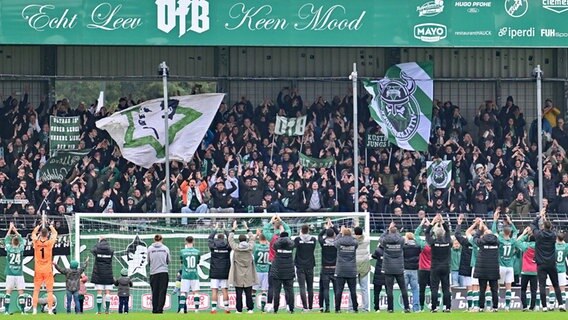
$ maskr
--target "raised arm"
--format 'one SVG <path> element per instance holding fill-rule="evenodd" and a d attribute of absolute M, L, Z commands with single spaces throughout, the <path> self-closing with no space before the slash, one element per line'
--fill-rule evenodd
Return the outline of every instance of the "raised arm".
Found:
<path fill-rule="evenodd" d="M 31 235 L 33 240 L 37 239 L 39 232 L 40 227 L 41 229 L 41 225 L 37 225 L 39 226 L 36 226 L 33 230 Z"/>
<path fill-rule="evenodd" d="M 56 240 L 58 236 L 58 232 L 57 231 L 53 225 L 53 224 L 54 223 L 50 224 L 49 228 L 51 232 L 50 240 Z"/>

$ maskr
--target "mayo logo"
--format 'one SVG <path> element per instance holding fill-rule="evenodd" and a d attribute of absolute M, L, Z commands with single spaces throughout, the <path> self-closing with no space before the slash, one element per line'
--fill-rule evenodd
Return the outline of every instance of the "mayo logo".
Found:
<path fill-rule="evenodd" d="M 424 42 L 430 42 L 428 43 L 437 42 L 446 38 L 447 36 L 447 28 L 445 25 L 432 23 L 423 23 L 425 24 L 414 25 L 414 37 Z"/>
<path fill-rule="evenodd" d="M 443 12 L 444 8 L 444 1 L 442 0 L 433 0 L 435 1 L 430 1 L 425 3 L 421 6 L 417 7 L 417 11 L 419 12 L 419 17 L 430 17 L 435 16 Z"/>
<path fill-rule="evenodd" d="M 178 26 L 178 18 L 179 20 L 179 37 L 182 37 L 188 30 L 197 33 L 202 33 L 209 30 L 210 26 L 209 13 L 209 2 L 205 0 L 156 0 L 155 4 L 157 5 L 157 23 L 158 29 L 166 33 L 168 33 Z M 191 15 L 188 28 L 187 24 L 187 17 L 190 13 Z"/>
<path fill-rule="evenodd" d="M 568 0 L 542 0 L 542 7 L 546 9 L 552 11 L 556 13 L 562 13 L 566 11 L 568 11 Z"/>
<path fill-rule="evenodd" d="M 510 16 L 514 18 L 518 18 L 523 16 L 527 13 L 528 9 L 528 0 L 506 0 L 504 4 L 504 6 L 506 13 Z"/>

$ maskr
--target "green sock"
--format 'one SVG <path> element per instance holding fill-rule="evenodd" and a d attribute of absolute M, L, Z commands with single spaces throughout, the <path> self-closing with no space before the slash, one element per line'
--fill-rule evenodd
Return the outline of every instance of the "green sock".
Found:
<path fill-rule="evenodd" d="M 200 301 L 200 297 L 196 295 L 195 294 L 194 299 L 195 310 L 198 310 L 199 308 Z"/>
<path fill-rule="evenodd" d="M 5 312 L 8 313 L 10 312 L 10 296 L 6 295 L 5 298 L 4 302 L 5 308 Z"/>
<path fill-rule="evenodd" d="M 491 292 L 487 291 L 485 293 L 485 302 L 486 302 L 485 304 L 486 308 L 490 306 L 492 306 L 491 297 Z"/>
<path fill-rule="evenodd" d="M 217 302 L 212 302 L 212 310 L 216 310 L 217 306 Z"/>
<path fill-rule="evenodd" d="M 511 290 L 506 290 L 505 296 L 506 308 L 510 308 L 511 298 L 512 295 Z"/>
<path fill-rule="evenodd" d="M 253 310 L 254 308 L 255 303 L 256 305 L 256 293 L 253 293 L 252 296 L 253 306 Z"/>
<path fill-rule="evenodd" d="M 109 313 L 110 307 L 110 295 L 106 295 L 105 298 L 105 312 L 108 313 Z"/>
<path fill-rule="evenodd" d="M 180 295 L 178 298 L 179 304 L 178 308 L 178 312 L 182 310 L 182 308 L 185 312 L 187 309 L 186 296 L 184 295 Z"/>
<path fill-rule="evenodd" d="M 266 293 L 262 293 L 261 296 L 261 311 L 264 312 L 266 304 L 266 298 L 267 300 Z"/>
<path fill-rule="evenodd" d="M 567 303 L 566 298 L 567 298 L 566 293 L 567 292 L 562 292 L 562 295 L 561 293 L 563 303 L 565 304 Z"/>
<path fill-rule="evenodd" d="M 555 303 L 555 294 L 552 290 L 550 293 L 549 291 L 549 298 L 548 296 L 549 300 L 548 302 L 550 305 L 550 307 L 553 307 Z"/>
<path fill-rule="evenodd" d="M 97 295 L 96 300 L 97 308 L 97 312 L 99 312 L 99 314 L 102 310 L 102 302 L 103 298 L 102 295 Z"/>
<path fill-rule="evenodd" d="M 26 300 L 24 295 L 19 295 L 18 298 L 18 304 L 20 311 L 20 312 L 24 313 L 25 312 L 25 308 Z"/>
<path fill-rule="evenodd" d="M 536 307 L 539 308 L 541 307 L 541 302 L 540 293 L 541 292 L 537 291 L 536 298 Z"/>
<path fill-rule="evenodd" d="M 467 291 L 467 307 L 468 309 L 472 308 L 473 302 L 473 292 L 471 291 Z"/>
<path fill-rule="evenodd" d="M 476 309 L 479 305 L 479 291 L 473 291 L 473 305 Z"/>

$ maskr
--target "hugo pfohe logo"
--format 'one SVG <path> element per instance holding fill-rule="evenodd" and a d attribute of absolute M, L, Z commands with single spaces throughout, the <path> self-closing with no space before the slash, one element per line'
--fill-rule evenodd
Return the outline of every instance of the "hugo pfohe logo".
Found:
<path fill-rule="evenodd" d="M 566 11 L 568 11 L 568 0 L 542 0 L 542 7 L 548 10 L 552 11 L 556 13 L 562 13 Z"/>
<path fill-rule="evenodd" d="M 210 26 L 209 11 L 209 2 L 206 0 L 156 0 L 155 3 L 157 7 L 157 25 L 158 29 L 166 33 L 169 33 L 178 26 L 179 32 L 179 37 L 183 36 L 189 31 L 197 33 L 202 33 L 209 30 Z"/>
<path fill-rule="evenodd" d="M 435 16 L 443 12 L 444 8 L 444 1 L 442 0 L 432 0 L 434 1 L 429 1 L 420 6 L 416 7 L 419 14 L 419 17 L 430 17 Z"/>

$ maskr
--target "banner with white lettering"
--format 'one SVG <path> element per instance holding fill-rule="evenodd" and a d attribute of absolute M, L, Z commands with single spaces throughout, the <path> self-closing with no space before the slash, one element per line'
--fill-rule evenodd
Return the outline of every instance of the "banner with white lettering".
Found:
<path fill-rule="evenodd" d="M 301 136 L 304 134 L 307 120 L 307 116 L 303 116 L 295 118 L 288 118 L 280 116 L 277 116 L 275 128 L 275 135 L 297 136 Z"/>
<path fill-rule="evenodd" d="M 89 150 L 78 150 L 76 151 L 59 151 L 53 156 L 49 158 L 47 162 L 44 166 L 40 168 L 40 179 L 43 181 L 60 181 L 64 180 L 75 165 L 80 161 L 82 157 L 86 156 L 89 152 Z"/>
<path fill-rule="evenodd" d="M 77 149 L 80 139 L 80 117 L 62 117 L 50 116 L 50 127 L 49 142 L 50 156 L 54 156 L 58 150 L 73 150 Z"/>
<path fill-rule="evenodd" d="M 366 137 L 366 147 L 370 149 L 382 148 L 386 148 L 389 144 L 388 137 L 382 134 L 374 134 L 368 133 Z"/>
<path fill-rule="evenodd" d="M 299 153 L 299 161 L 302 166 L 308 168 L 329 168 L 334 165 L 335 161 L 335 157 L 330 157 L 321 159 L 315 158 L 310 157 L 302 153 Z"/>

